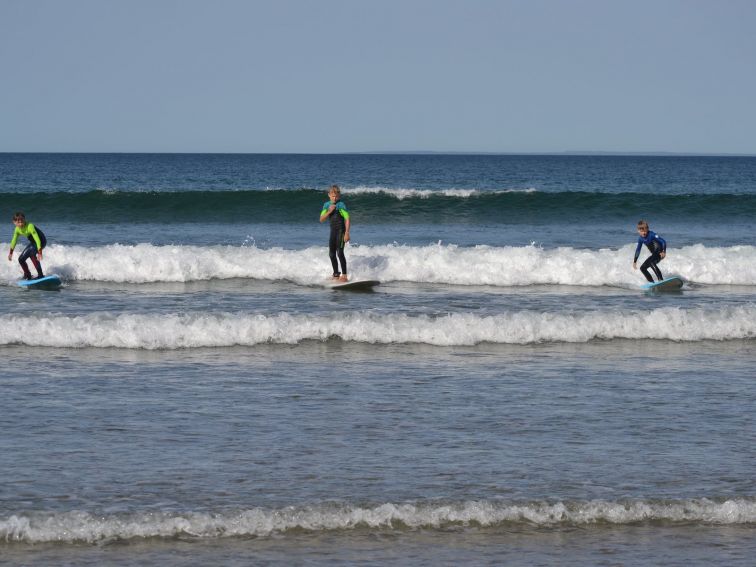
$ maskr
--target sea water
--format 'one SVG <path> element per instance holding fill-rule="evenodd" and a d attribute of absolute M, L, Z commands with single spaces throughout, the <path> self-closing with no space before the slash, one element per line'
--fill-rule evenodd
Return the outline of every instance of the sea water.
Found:
<path fill-rule="evenodd" d="M 756 551 L 756 374 L 756 228 L 756 158 L 702 157 L 386 155 L 182 155 L 0 154 L 0 200 L 9 246 L 12 213 L 20 209 L 48 235 L 43 267 L 65 279 L 58 292 L 19 289 L 16 260 L 0 265 L 0 351 L 5 363 L 0 382 L 0 562 L 23 565 L 333 563 L 751 565 Z M 373 293 L 336 292 L 322 287 L 331 270 L 327 252 L 328 228 L 317 221 L 329 184 L 339 183 L 353 223 L 347 254 L 351 278 L 382 280 Z M 668 241 L 668 255 L 660 265 L 665 276 L 678 274 L 687 282 L 681 293 L 641 292 L 642 275 L 631 268 L 640 217 Z"/>

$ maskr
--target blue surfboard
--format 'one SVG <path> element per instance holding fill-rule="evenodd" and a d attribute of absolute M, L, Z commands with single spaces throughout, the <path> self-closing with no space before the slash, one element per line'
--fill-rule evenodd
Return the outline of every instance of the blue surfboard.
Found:
<path fill-rule="evenodd" d="M 52 290 L 57 289 L 61 286 L 62 282 L 61 278 L 58 275 L 55 274 L 49 275 L 40 278 L 29 280 L 20 280 L 17 282 L 20 287 L 35 289 Z"/>
<path fill-rule="evenodd" d="M 657 282 L 649 283 L 643 285 L 642 288 L 651 291 L 679 291 L 683 287 L 684 281 L 678 276 L 672 276 Z"/>

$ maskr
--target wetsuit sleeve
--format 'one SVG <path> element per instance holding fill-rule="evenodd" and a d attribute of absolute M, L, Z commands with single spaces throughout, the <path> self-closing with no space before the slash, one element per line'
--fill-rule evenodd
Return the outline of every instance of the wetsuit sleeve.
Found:
<path fill-rule="evenodd" d="M 643 239 L 642 238 L 638 238 L 638 240 L 634 256 L 634 262 L 637 262 L 643 243 Z"/>
<path fill-rule="evenodd" d="M 37 232 L 36 229 L 32 223 L 28 223 L 28 232 L 32 237 L 37 247 L 38 252 L 42 248 L 41 241 Z"/>
<path fill-rule="evenodd" d="M 349 220 L 350 217 L 345 205 L 343 203 L 339 202 L 337 205 L 337 209 L 341 215 L 345 220 Z"/>
<path fill-rule="evenodd" d="M 325 220 L 328 216 L 328 202 L 326 202 L 323 206 L 320 215 L 320 221 L 321 223 L 325 221 Z"/>
<path fill-rule="evenodd" d="M 661 249 L 662 252 L 666 252 L 666 241 L 661 237 L 657 234 L 658 235 L 655 235 L 657 241 L 660 243 Z"/>
<path fill-rule="evenodd" d="M 15 227 L 13 236 L 10 244 L 10 248 L 12 251 L 15 247 L 20 233 L 17 227 Z"/>

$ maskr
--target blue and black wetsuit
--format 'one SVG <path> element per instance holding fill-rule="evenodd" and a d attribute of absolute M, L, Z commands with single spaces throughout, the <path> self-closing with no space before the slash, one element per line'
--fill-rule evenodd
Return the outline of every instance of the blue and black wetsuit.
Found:
<path fill-rule="evenodd" d="M 328 215 L 330 219 L 330 227 L 329 254 L 333 269 L 333 276 L 336 277 L 347 274 L 347 265 L 344 253 L 344 237 L 346 230 L 346 222 L 349 218 L 349 214 L 344 203 L 340 200 L 335 203 L 336 207 L 329 215 L 328 210 L 332 203 L 328 200 L 322 207 L 321 215 Z M 341 271 L 339 271 L 339 261 L 341 265 Z"/>
<path fill-rule="evenodd" d="M 653 278 L 648 270 L 649 266 L 654 272 L 660 282 L 663 278 L 662 274 L 657 265 L 662 259 L 660 255 L 662 252 L 666 252 L 666 241 L 649 229 L 646 238 L 639 236 L 633 262 L 637 262 L 642 247 L 644 243 L 651 253 L 641 266 L 641 271 L 648 281 L 653 283 Z"/>

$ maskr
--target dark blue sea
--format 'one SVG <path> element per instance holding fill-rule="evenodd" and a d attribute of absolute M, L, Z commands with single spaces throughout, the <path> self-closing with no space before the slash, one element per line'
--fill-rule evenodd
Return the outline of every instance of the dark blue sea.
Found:
<path fill-rule="evenodd" d="M 21 274 L 16 255 L 0 267 L 0 429 L 0 563 L 27 565 L 365 564 L 660 565 L 753 565 L 756 541 L 756 157 L 653 156 L 74 154 L 0 154 L 0 218 L 6 221 L 3 247 L 9 249 L 13 212 L 21 211 L 48 236 L 42 267 L 65 281 L 60 291 L 24 290 L 15 284 Z M 331 183 L 340 184 L 353 226 L 346 250 L 350 278 L 380 280 L 373 292 L 355 293 L 329 289 L 328 227 L 317 220 Z M 640 218 L 668 242 L 661 270 L 686 282 L 677 293 L 648 293 L 632 264 Z"/>

